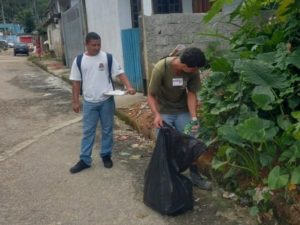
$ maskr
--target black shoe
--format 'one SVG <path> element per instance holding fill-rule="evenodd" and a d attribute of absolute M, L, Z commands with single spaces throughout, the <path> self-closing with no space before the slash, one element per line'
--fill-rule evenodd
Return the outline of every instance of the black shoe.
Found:
<path fill-rule="evenodd" d="M 111 159 L 111 156 L 105 156 L 101 158 L 103 159 L 102 160 L 105 168 L 112 168 L 113 167 L 113 163 Z"/>
<path fill-rule="evenodd" d="M 79 160 L 81 161 L 77 162 L 77 164 L 73 166 L 70 170 L 71 173 L 77 173 L 81 171 L 90 167 L 91 166 L 86 164 L 86 162 L 85 164 L 83 160 Z"/>
<path fill-rule="evenodd" d="M 193 184 L 194 185 L 203 190 L 212 190 L 212 183 L 210 181 L 206 180 L 199 175 L 194 173 L 190 173 L 191 180 Z"/>
<path fill-rule="evenodd" d="M 206 190 L 211 190 L 212 188 L 212 183 L 209 181 L 204 179 L 200 174 L 196 165 L 192 165 L 190 168 L 190 177 L 193 184 L 194 185 L 201 189 Z"/>

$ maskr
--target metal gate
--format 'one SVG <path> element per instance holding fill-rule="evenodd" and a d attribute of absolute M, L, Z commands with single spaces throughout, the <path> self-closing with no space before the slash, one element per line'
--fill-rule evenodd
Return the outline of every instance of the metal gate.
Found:
<path fill-rule="evenodd" d="M 84 42 L 86 33 L 86 25 L 84 13 L 83 1 L 79 1 L 79 3 L 75 4 L 73 7 L 62 13 L 62 22 L 63 44 L 65 55 L 66 63 L 68 67 L 71 67 L 73 61 L 76 56 L 81 53 L 84 52 L 85 48 Z"/>
<path fill-rule="evenodd" d="M 131 29 L 121 30 L 123 53 L 124 66 L 125 72 L 129 79 L 131 83 L 137 91 L 142 92 L 143 90 L 143 81 L 141 65 L 141 60 L 140 39 L 140 33 L 139 28 L 135 28 Z"/>

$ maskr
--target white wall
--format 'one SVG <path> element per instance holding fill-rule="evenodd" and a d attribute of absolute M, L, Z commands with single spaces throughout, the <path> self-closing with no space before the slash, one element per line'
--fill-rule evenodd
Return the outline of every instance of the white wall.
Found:
<path fill-rule="evenodd" d="M 152 5 L 152 0 L 142 0 L 142 4 L 143 10 L 145 16 L 151 16 L 153 14 Z"/>
<path fill-rule="evenodd" d="M 193 13 L 192 4 L 192 0 L 182 0 L 182 5 L 183 13 Z"/>
<path fill-rule="evenodd" d="M 86 0 L 87 22 L 88 32 L 97 32 L 100 36 L 102 40 L 102 50 L 112 53 L 119 63 L 124 67 L 123 58 L 122 44 L 121 37 L 121 29 L 127 29 L 132 27 L 131 23 L 130 0 Z"/>
<path fill-rule="evenodd" d="M 49 50 L 53 50 L 55 53 L 57 57 L 61 57 L 63 53 L 61 39 L 61 35 L 59 26 L 54 24 L 50 24 L 47 28 L 47 33 L 49 42 Z"/>
<path fill-rule="evenodd" d="M 123 29 L 127 29 L 132 28 L 131 12 L 130 1 L 131 0 L 119 0 L 118 11 L 119 9 L 119 14 L 120 28 Z"/>

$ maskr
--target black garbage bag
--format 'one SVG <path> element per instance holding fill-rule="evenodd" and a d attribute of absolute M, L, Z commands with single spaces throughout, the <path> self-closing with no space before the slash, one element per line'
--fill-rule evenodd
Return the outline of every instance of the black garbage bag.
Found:
<path fill-rule="evenodd" d="M 201 141 L 200 140 L 188 135 L 182 133 L 177 130 L 171 126 L 165 123 L 164 124 L 164 129 L 168 129 L 170 133 L 168 141 L 168 151 L 167 151 L 169 155 L 168 158 L 176 161 L 175 166 L 176 164 L 178 172 L 182 172 L 189 168 L 196 159 L 205 152 L 207 151 L 207 146 Z"/>
<path fill-rule="evenodd" d="M 193 209 L 193 203 L 192 184 L 190 180 L 179 173 L 187 168 L 206 150 L 205 145 L 201 144 L 195 139 L 181 133 L 169 126 L 164 126 L 159 132 L 153 154 L 145 173 L 144 182 L 144 202 L 146 205 L 162 214 L 174 216 Z"/>

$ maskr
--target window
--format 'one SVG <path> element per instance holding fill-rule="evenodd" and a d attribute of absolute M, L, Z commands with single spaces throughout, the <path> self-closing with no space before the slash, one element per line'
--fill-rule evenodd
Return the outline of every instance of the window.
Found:
<path fill-rule="evenodd" d="M 193 0 L 193 12 L 195 13 L 199 13 L 206 12 L 211 8 L 212 2 L 211 4 L 210 0 Z"/>
<path fill-rule="evenodd" d="M 152 2 L 153 10 L 154 14 L 159 14 L 176 13 L 182 13 L 182 1 L 180 0 L 152 0 Z"/>
<path fill-rule="evenodd" d="M 139 27 L 139 14 L 141 10 L 141 0 L 131 0 L 131 7 L 132 23 L 132 27 L 135 28 Z"/>

